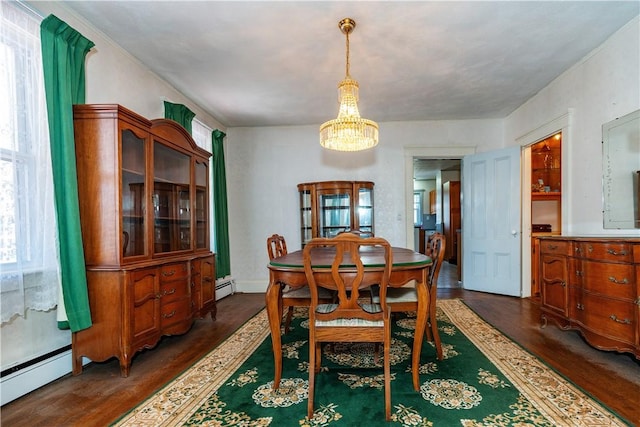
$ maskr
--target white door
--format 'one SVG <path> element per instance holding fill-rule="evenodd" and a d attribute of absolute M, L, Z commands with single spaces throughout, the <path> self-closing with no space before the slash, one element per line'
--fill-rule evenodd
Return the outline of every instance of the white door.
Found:
<path fill-rule="evenodd" d="M 463 157 L 462 194 L 463 285 L 465 289 L 515 296 L 521 296 L 521 221 L 520 146 Z"/>

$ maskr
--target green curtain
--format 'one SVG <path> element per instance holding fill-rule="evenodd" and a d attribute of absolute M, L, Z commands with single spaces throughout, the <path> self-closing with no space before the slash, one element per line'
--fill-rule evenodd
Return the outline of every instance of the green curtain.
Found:
<path fill-rule="evenodd" d="M 181 104 L 175 104 L 165 101 L 164 100 L 165 118 L 170 119 L 175 121 L 181 125 L 192 135 L 192 121 L 195 115 L 192 111 L 185 106 Z"/>
<path fill-rule="evenodd" d="M 230 252 L 228 222 L 226 179 L 225 162 L 224 157 L 223 140 L 226 134 L 217 129 L 212 132 L 213 175 L 214 223 L 214 233 L 216 256 L 216 278 L 220 278 L 230 275 Z"/>
<path fill-rule="evenodd" d="M 85 265 L 79 211 L 75 150 L 73 115 L 73 104 L 83 104 L 85 100 L 85 57 L 94 44 L 57 17 L 50 15 L 41 22 L 41 42 L 50 139 L 59 244 L 62 294 L 62 301 L 58 325 L 61 328 L 76 331 L 90 327 L 92 323 L 88 297 Z"/>

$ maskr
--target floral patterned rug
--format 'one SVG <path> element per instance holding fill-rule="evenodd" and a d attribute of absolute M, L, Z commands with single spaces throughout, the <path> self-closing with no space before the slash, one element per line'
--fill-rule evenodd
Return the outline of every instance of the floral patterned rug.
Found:
<path fill-rule="evenodd" d="M 392 422 L 384 422 L 383 374 L 372 344 L 333 344 L 324 346 L 321 372 L 316 377 L 315 415 L 311 420 L 306 417 L 308 377 L 307 314 L 305 309 L 297 309 L 290 333 L 283 335 L 283 378 L 278 392 L 272 391 L 273 361 L 266 311 L 260 312 L 223 343 L 185 372 L 117 422 L 117 426 L 321 426 L 375 426 L 380 425 L 421 426 L 618 426 L 626 423 L 480 318 L 460 300 L 438 300 L 438 323 L 445 359 L 438 361 L 431 343 L 425 342 L 421 359 L 420 392 L 414 391 L 411 383 L 410 361 L 415 313 L 401 314 L 393 318 L 392 345 Z"/>

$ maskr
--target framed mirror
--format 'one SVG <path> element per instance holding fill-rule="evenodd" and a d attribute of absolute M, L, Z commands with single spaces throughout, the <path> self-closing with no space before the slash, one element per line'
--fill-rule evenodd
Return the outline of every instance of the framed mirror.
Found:
<path fill-rule="evenodd" d="M 603 125 L 603 203 L 604 229 L 640 229 L 640 109 L 634 112 L 614 120 Z"/>

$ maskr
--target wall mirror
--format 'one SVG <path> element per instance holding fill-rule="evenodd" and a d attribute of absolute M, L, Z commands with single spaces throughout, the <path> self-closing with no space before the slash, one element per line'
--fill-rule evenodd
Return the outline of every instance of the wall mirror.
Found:
<path fill-rule="evenodd" d="M 614 120 L 603 125 L 603 203 L 604 229 L 640 229 L 640 109 L 627 115 Z"/>

